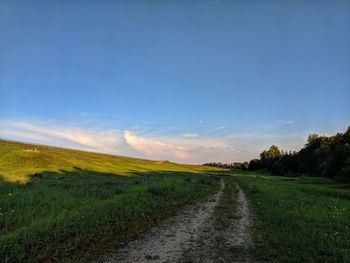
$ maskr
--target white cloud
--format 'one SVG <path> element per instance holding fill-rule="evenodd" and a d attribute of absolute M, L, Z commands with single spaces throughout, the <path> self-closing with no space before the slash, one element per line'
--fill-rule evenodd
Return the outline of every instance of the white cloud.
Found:
<path fill-rule="evenodd" d="M 68 127 L 54 126 L 36 123 L 31 123 L 27 122 L 2 120 L 0 123 L 0 137 L 23 141 L 52 145 L 57 146 L 75 148 L 92 151 L 99 151 L 107 153 L 118 154 L 119 146 L 123 144 L 122 138 L 122 134 L 119 130 L 96 131 L 73 127 Z"/>
<path fill-rule="evenodd" d="M 286 125 L 290 124 L 294 124 L 296 122 L 292 120 L 280 120 L 278 121 L 277 122 L 277 123 L 282 124 L 288 124 Z"/>
<path fill-rule="evenodd" d="M 221 138 L 215 137 L 202 137 L 195 133 L 191 133 L 175 136 L 161 136 L 154 133 L 143 133 L 142 135 L 128 130 L 122 131 L 115 129 L 99 129 L 85 128 L 63 125 L 50 125 L 46 123 L 39 123 L 20 121 L 0 120 L 0 138 L 10 139 L 70 148 L 136 157 L 158 160 L 168 160 L 183 163 L 191 163 L 198 164 L 211 161 L 229 162 L 238 161 L 243 161 L 258 157 L 260 152 L 268 147 L 272 144 L 276 144 L 280 146 L 284 149 L 299 149 L 305 141 L 305 136 L 298 134 L 285 134 L 281 135 L 271 134 L 254 133 L 232 134 Z"/>
<path fill-rule="evenodd" d="M 185 133 L 187 134 L 183 134 L 182 136 L 188 138 L 194 138 L 198 137 L 198 134 L 196 133 Z"/>
<path fill-rule="evenodd" d="M 185 163 L 202 163 L 212 161 L 219 161 L 230 162 L 234 158 L 239 158 L 240 151 L 235 149 L 230 145 L 224 141 L 213 138 L 181 137 L 154 137 L 140 136 L 127 130 L 124 134 L 125 140 L 130 147 L 146 158 L 169 160 Z"/>
<path fill-rule="evenodd" d="M 147 158 L 158 159 L 180 160 L 184 160 L 188 158 L 188 150 L 186 147 L 179 145 L 175 145 L 170 142 L 166 140 L 162 140 L 155 138 L 147 138 L 139 136 L 134 133 L 129 131 L 124 131 L 124 137 L 127 144 L 143 156 Z"/>

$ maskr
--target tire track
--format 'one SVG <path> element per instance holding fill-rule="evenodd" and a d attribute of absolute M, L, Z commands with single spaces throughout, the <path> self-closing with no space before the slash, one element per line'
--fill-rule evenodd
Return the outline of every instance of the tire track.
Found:
<path fill-rule="evenodd" d="M 254 262 L 248 255 L 247 250 L 252 242 L 249 230 L 252 224 L 252 215 L 250 210 L 248 201 L 243 191 L 238 185 L 231 181 L 227 181 L 227 185 L 225 189 L 225 182 L 221 179 L 219 191 L 214 195 L 201 202 L 188 206 L 177 215 L 166 220 L 135 240 L 130 242 L 124 247 L 120 249 L 115 253 L 104 256 L 98 261 L 108 263 L 117 262 L 128 263 L 141 262 L 152 262 L 156 263 L 165 262 L 219 263 L 224 262 L 234 263 L 243 262 Z"/>
<path fill-rule="evenodd" d="M 215 207 L 219 204 L 225 185 L 224 181 L 221 179 L 220 186 L 220 190 L 213 196 L 212 196 L 205 201 L 187 207 L 178 215 L 168 219 L 159 225 L 153 228 L 147 233 L 143 235 L 139 238 L 127 244 L 127 246 L 121 249 L 115 254 L 107 255 L 99 261 L 108 263 L 115 262 L 123 262 L 127 263 L 136 262 L 142 263 L 143 262 L 178 262 L 181 258 L 185 250 L 189 249 L 200 236 L 201 231 L 213 214 Z"/>

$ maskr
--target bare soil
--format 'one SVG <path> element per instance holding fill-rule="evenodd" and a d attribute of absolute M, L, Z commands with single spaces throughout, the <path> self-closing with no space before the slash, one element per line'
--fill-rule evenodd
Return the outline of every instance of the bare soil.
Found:
<path fill-rule="evenodd" d="M 98 261 L 100 262 L 200 262 L 252 262 L 247 252 L 251 243 L 251 239 L 249 231 L 251 224 L 252 218 L 248 203 L 243 191 L 235 184 L 230 183 L 225 187 L 225 182 L 221 179 L 219 192 L 198 203 L 191 205 L 180 211 L 177 215 L 166 220 L 135 240 L 130 242 L 124 247 L 113 254 L 106 255 Z"/>

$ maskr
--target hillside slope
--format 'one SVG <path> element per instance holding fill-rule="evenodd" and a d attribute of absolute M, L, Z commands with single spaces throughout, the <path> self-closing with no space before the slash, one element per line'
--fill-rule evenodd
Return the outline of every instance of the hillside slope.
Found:
<path fill-rule="evenodd" d="M 145 173 L 166 171 L 181 172 L 195 172 L 214 171 L 219 169 L 209 167 L 190 165 L 178 164 L 165 161 L 154 161 L 118 156 L 96 153 L 53 147 L 0 140 L 0 178 L 5 181 L 12 182 L 26 182 L 34 173 L 46 171 L 54 172 L 58 172 L 62 170 L 71 171 L 78 169 L 88 170 L 97 172 L 108 173 L 113 173 L 119 175 L 129 175 Z"/>
<path fill-rule="evenodd" d="M 121 243 L 145 231 L 162 220 L 174 214 L 181 207 L 216 192 L 218 188 L 218 180 L 213 176 L 204 176 L 217 174 L 220 170 L 202 166 L 181 165 L 168 162 L 159 162 L 43 146 L 4 141 L 0 141 L 0 257 L 3 262 L 30 262 L 75 261 L 84 262 L 111 249 L 119 247 Z"/>

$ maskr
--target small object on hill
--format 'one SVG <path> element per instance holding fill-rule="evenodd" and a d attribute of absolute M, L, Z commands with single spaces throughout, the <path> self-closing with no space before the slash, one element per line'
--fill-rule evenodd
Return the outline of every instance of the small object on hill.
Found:
<path fill-rule="evenodd" d="M 43 177 L 44 176 L 40 173 L 36 173 L 32 175 L 32 179 L 36 180 L 37 179 L 42 179 Z"/>
<path fill-rule="evenodd" d="M 35 147 L 36 148 L 26 149 L 22 151 L 28 152 L 32 152 L 39 153 L 40 151 Z"/>
<path fill-rule="evenodd" d="M 158 164 L 168 163 L 172 163 L 168 160 L 161 160 L 156 162 Z"/>

